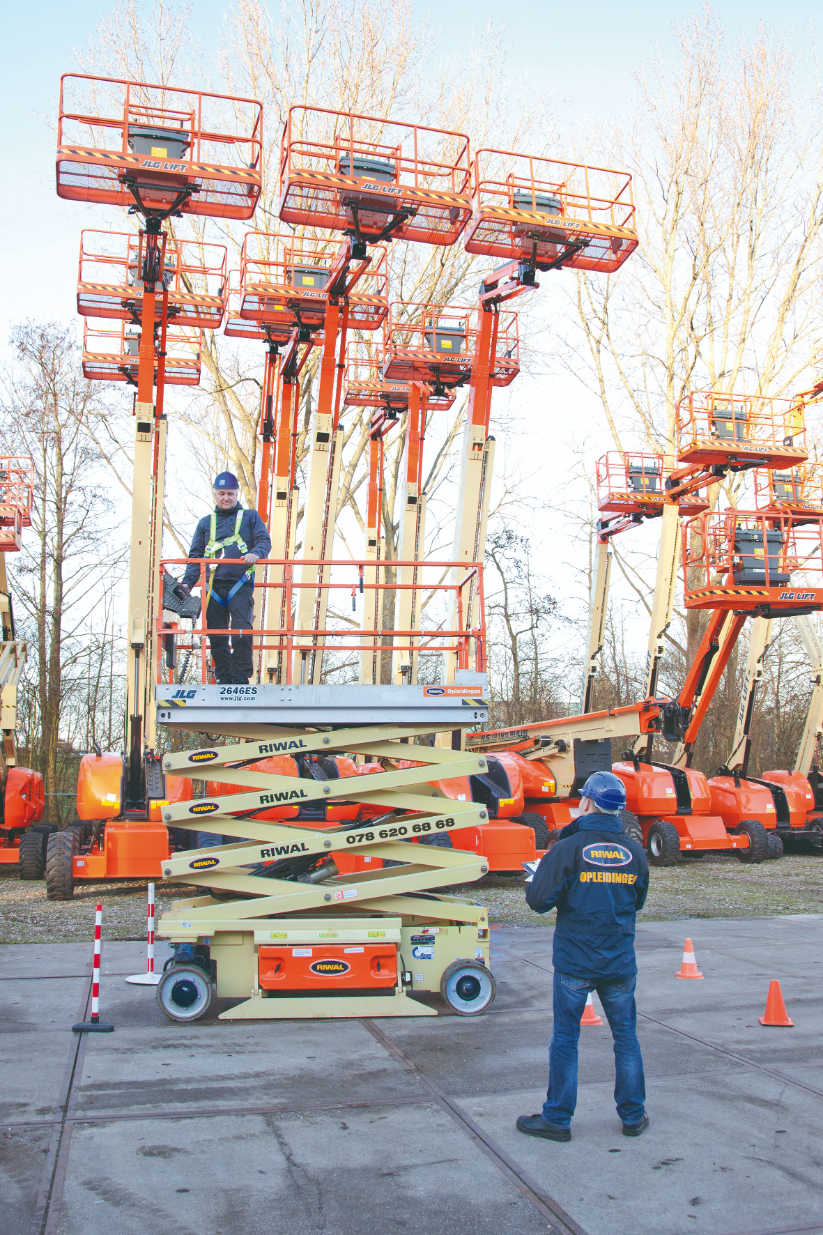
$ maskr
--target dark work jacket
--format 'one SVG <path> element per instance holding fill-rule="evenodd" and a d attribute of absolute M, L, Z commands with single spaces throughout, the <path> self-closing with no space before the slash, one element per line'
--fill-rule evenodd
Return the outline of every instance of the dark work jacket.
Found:
<path fill-rule="evenodd" d="M 267 558 L 271 548 L 271 542 L 266 526 L 256 510 L 243 509 L 239 534 L 247 547 L 247 552 L 253 552 L 260 558 Z M 215 572 L 215 581 L 221 583 L 234 583 L 249 569 L 242 560 L 243 556 L 238 545 L 234 543 L 226 547 L 221 554 L 221 561 L 227 558 L 241 558 L 237 565 L 219 565 Z M 198 522 L 191 544 L 188 556 L 192 558 L 203 558 L 209 541 L 211 516 L 207 515 Z M 238 505 L 227 511 L 217 510 L 216 529 L 216 540 L 222 540 L 234 535 Z M 201 566 L 189 563 L 181 581 L 190 587 L 199 582 Z M 253 577 L 248 583 L 253 586 Z"/>
<path fill-rule="evenodd" d="M 637 971 L 634 949 L 635 915 L 645 902 L 649 880 L 648 865 L 643 847 L 624 833 L 618 817 L 594 813 L 579 817 L 541 860 L 531 883 L 526 884 L 526 898 L 530 907 L 541 915 L 557 905 L 557 920 L 553 946 L 553 965 L 558 972 L 588 980 L 618 980 L 635 976 Z"/>

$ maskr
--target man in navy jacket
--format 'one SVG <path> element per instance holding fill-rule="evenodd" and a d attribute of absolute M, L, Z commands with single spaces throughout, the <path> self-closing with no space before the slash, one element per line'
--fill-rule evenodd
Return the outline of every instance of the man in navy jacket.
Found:
<path fill-rule="evenodd" d="M 647 860 L 642 846 L 623 832 L 619 814 L 626 804 L 625 786 L 613 773 L 599 772 L 589 777 L 582 790 L 580 816 L 565 828 L 551 850 L 543 858 L 525 892 L 529 907 L 542 914 L 557 906 L 557 918 L 553 944 L 553 1031 L 550 1049 L 549 1087 L 542 1113 L 517 1118 L 517 1128 L 524 1133 L 558 1141 L 571 1140 L 570 1124 L 576 1105 L 580 1022 L 588 994 L 596 989 L 611 1029 L 614 1042 L 616 1080 L 614 1096 L 624 1135 L 639 1136 L 648 1125 L 642 1057 L 636 1033 L 635 987 L 637 970 L 634 948 L 635 916 L 646 900 L 649 878 Z"/>
<path fill-rule="evenodd" d="M 239 504 L 239 484 L 233 473 L 222 472 L 214 480 L 215 511 L 198 521 L 189 552 L 189 558 L 220 558 L 220 565 L 207 570 L 208 598 L 204 603 L 207 627 L 213 629 L 251 630 L 253 623 L 254 566 L 258 559 L 267 557 L 271 548 L 271 541 L 264 522 L 255 510 L 243 509 Z M 228 636 L 209 636 L 218 684 L 247 684 L 253 671 L 252 636 L 233 634 L 230 641 Z M 199 585 L 201 566 L 193 563 L 187 566 L 181 583 L 190 588 Z"/>

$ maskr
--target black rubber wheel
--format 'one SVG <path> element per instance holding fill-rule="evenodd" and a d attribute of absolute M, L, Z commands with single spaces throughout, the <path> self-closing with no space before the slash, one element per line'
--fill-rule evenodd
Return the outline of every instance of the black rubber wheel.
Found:
<path fill-rule="evenodd" d="M 491 972 L 479 961 L 461 959 L 454 962 L 446 968 L 441 977 L 440 989 L 443 999 L 456 1014 L 463 1016 L 472 1016 L 481 1014 L 492 1002 L 495 996 L 495 984 Z"/>
<path fill-rule="evenodd" d="M 72 900 L 74 890 L 73 869 L 73 858 L 79 850 L 79 835 L 75 828 L 70 827 L 49 836 L 47 845 L 45 873 L 47 900 Z"/>
<path fill-rule="evenodd" d="M 812 846 L 818 851 L 823 850 L 823 819 L 816 817 L 809 820 L 807 827 L 816 834 L 807 838 Z"/>
<path fill-rule="evenodd" d="M 543 816 L 535 812 L 525 812 L 514 821 L 531 828 L 535 836 L 535 846 L 537 850 L 546 850 L 549 846 L 549 831 L 548 826 Z"/>
<path fill-rule="evenodd" d="M 650 864 L 657 866 L 672 866 L 678 864 L 680 860 L 680 840 L 679 835 L 674 825 L 667 821 L 656 820 L 650 827 L 647 835 L 646 844 Z"/>
<path fill-rule="evenodd" d="M 20 880 L 39 880 L 43 878 L 45 869 L 45 837 L 38 831 L 30 830 L 21 836 L 20 841 L 18 863 L 18 875 Z"/>
<path fill-rule="evenodd" d="M 203 1016 L 210 1006 L 213 991 L 211 977 L 199 965 L 175 965 L 165 970 L 160 982 L 156 988 L 156 996 L 159 1006 L 170 1019 L 181 1022 L 191 1022 Z"/>
<path fill-rule="evenodd" d="M 452 849 L 453 847 L 451 836 L 448 832 L 436 832 L 434 833 L 420 836 L 419 843 L 435 847 L 439 847 Z"/>
<path fill-rule="evenodd" d="M 57 825 L 50 823 L 39 823 L 31 826 L 28 830 L 32 832 L 36 831 L 41 833 L 44 837 L 48 837 L 57 831 Z"/>
<path fill-rule="evenodd" d="M 619 812 L 619 817 L 625 834 L 642 846 L 644 842 L 643 841 L 642 829 L 637 816 L 632 812 L 625 809 Z"/>
<path fill-rule="evenodd" d="M 768 831 L 767 836 L 767 860 L 775 860 L 784 857 L 784 847 L 782 838 L 773 831 Z"/>
<path fill-rule="evenodd" d="M 749 820 L 743 820 L 735 830 L 735 835 L 747 835 L 749 839 L 749 845 L 747 849 L 739 849 L 735 851 L 740 861 L 747 864 L 760 864 L 767 858 L 768 842 L 768 835 L 764 826 L 757 820 Z"/>

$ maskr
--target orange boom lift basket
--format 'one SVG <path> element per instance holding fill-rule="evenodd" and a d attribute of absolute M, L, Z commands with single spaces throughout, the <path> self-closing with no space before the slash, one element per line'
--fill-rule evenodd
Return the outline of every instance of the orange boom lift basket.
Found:
<path fill-rule="evenodd" d="M 248 232 L 244 238 L 241 254 L 238 313 L 242 319 L 266 324 L 271 336 L 286 341 L 294 328 L 322 329 L 330 296 L 343 298 L 348 307 L 348 328 L 372 332 L 381 326 L 388 313 L 386 250 L 382 245 L 349 268 L 350 245 L 260 232 Z"/>
<path fill-rule="evenodd" d="M 789 467 L 807 460 L 803 404 L 792 399 L 707 392 L 693 392 L 679 402 L 676 409 L 676 434 L 679 463 L 698 463 L 703 466 L 751 466 L 759 462 L 774 467 Z"/>
<path fill-rule="evenodd" d="M 487 354 L 481 336 L 482 310 L 440 305 L 392 302 L 385 330 L 384 357 L 384 377 L 393 380 L 431 383 L 435 391 L 461 386 L 469 381 L 481 358 Z M 494 333 L 490 359 L 490 385 L 507 387 L 519 373 L 519 342 L 517 314 L 511 310 L 494 314 L 492 329 Z"/>
<path fill-rule="evenodd" d="M 204 92 L 67 73 L 61 80 L 58 123 L 57 194 L 64 199 L 120 206 L 136 205 L 145 213 L 205 215 L 246 220 L 252 218 L 261 190 L 262 107 L 258 102 Z M 224 115 L 232 114 L 239 131 L 227 130 Z"/>
<path fill-rule="evenodd" d="M 813 612 L 823 607 L 823 516 L 809 517 L 800 523 L 791 516 L 731 509 L 721 513 L 703 514 L 687 520 L 683 527 L 684 602 L 687 608 L 732 609 L 739 614 L 753 613 L 768 617 Z"/>
<path fill-rule="evenodd" d="M 615 171 L 491 149 L 480 149 L 475 156 L 473 212 L 465 234 L 465 248 L 471 253 L 524 261 L 541 270 L 564 267 L 609 273 L 618 270 L 638 245 L 630 175 Z"/>
<path fill-rule="evenodd" d="M 355 114 L 298 106 L 289 110 L 281 147 L 279 216 L 284 222 L 334 230 L 349 234 L 359 244 L 380 242 L 392 238 L 444 246 L 453 246 L 471 214 L 469 138 L 463 134 Z"/>
<path fill-rule="evenodd" d="M 77 305 L 80 315 L 137 322 L 141 321 L 144 264 L 146 256 L 146 233 L 117 233 L 88 229 L 82 232 L 79 264 Z M 166 235 L 159 281 L 167 295 L 167 322 L 218 330 L 223 319 L 227 286 L 226 249 L 220 245 L 181 241 Z"/>
<path fill-rule="evenodd" d="M 98 323 L 95 319 L 85 318 L 82 358 L 83 373 L 86 379 L 137 384 L 141 328 L 125 323 Z M 168 329 L 165 350 L 165 383 L 169 385 L 198 385 L 201 377 L 201 352 L 202 330 L 185 326 Z M 157 378 L 158 356 L 155 360 L 155 382 Z"/>

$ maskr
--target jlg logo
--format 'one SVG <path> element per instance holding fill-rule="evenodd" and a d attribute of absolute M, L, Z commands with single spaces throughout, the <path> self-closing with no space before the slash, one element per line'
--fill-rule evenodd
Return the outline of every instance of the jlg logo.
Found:
<path fill-rule="evenodd" d="M 189 690 L 177 690 L 172 696 L 173 699 L 189 699 L 194 698 L 196 694 L 196 690 L 193 689 Z"/>

